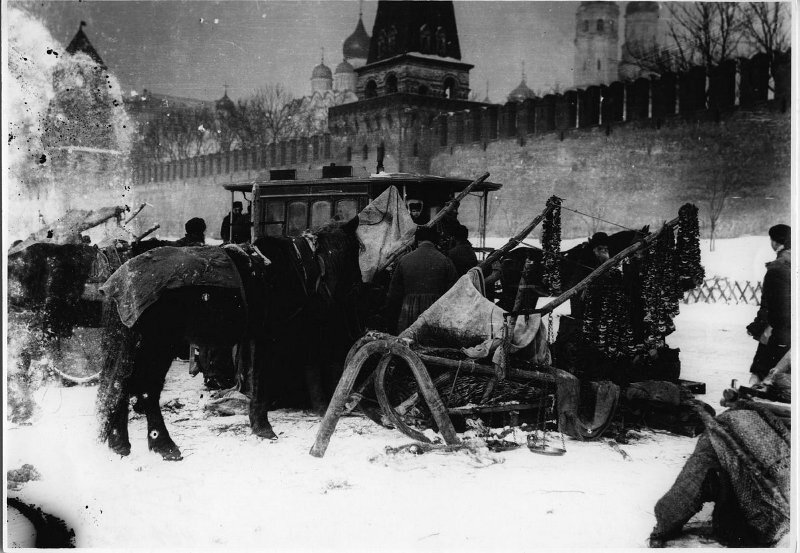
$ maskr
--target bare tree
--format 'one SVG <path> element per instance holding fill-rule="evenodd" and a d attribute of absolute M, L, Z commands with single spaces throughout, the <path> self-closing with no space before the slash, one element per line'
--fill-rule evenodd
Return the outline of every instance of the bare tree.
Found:
<path fill-rule="evenodd" d="M 174 106 L 143 122 L 140 127 L 139 138 L 134 147 L 134 158 L 144 161 L 156 162 L 166 160 L 175 161 L 208 153 L 212 147 L 210 131 L 213 127 L 213 116 L 209 108 L 194 106 Z"/>
<path fill-rule="evenodd" d="M 629 62 L 642 70 L 644 74 L 659 75 L 668 72 L 683 72 L 694 66 L 701 66 L 710 69 L 723 61 L 736 58 L 744 35 L 744 11 L 743 4 L 735 2 L 667 2 L 669 17 L 667 33 L 669 45 L 646 44 L 642 45 L 627 45 L 627 57 Z"/>
<path fill-rule="evenodd" d="M 750 2 L 742 7 L 742 27 L 744 40 L 749 43 L 753 50 L 767 54 L 769 62 L 770 74 L 774 78 L 776 57 L 787 52 L 790 47 L 790 20 L 789 5 L 781 2 Z"/>

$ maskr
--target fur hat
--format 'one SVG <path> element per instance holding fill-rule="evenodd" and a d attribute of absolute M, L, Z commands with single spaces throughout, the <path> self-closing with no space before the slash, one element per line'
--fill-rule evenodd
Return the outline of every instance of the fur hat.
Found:
<path fill-rule="evenodd" d="M 187 234 L 201 234 L 205 232 L 206 228 L 206 224 L 204 219 L 195 217 L 187 221 L 185 225 L 185 230 Z"/>
<path fill-rule="evenodd" d="M 608 235 L 604 232 L 597 232 L 590 238 L 589 242 L 589 246 L 593 249 L 597 247 L 602 246 L 609 247 L 609 239 Z"/>
<path fill-rule="evenodd" d="M 786 248 L 791 248 L 791 227 L 784 224 L 773 225 L 769 230 L 769 237 L 775 242 L 782 245 Z"/>
<path fill-rule="evenodd" d="M 234 201 L 232 205 L 233 209 L 237 209 L 236 208 L 242 209 L 243 207 L 243 205 L 241 201 Z"/>

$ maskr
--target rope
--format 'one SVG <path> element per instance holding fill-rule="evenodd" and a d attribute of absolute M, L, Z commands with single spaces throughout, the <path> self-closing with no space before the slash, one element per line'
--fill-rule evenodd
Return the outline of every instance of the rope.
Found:
<path fill-rule="evenodd" d="M 593 216 L 589 214 L 573 209 L 567 207 L 562 205 L 561 208 L 575 213 L 596 220 L 619 227 L 628 230 L 640 233 L 640 231 L 635 229 L 630 228 L 623 225 L 606 220 L 599 217 Z"/>

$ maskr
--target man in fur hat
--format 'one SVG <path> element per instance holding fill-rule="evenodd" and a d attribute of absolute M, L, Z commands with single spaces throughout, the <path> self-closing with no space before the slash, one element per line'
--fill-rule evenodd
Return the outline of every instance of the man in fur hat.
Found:
<path fill-rule="evenodd" d="M 776 259 L 766 264 L 767 270 L 762 286 L 761 306 L 754 321 L 747 328 L 748 333 L 760 342 L 750 369 L 751 375 L 750 386 L 759 385 L 769 372 L 791 347 L 791 228 L 784 224 L 779 224 L 768 229 L 772 248 L 777 254 Z"/>

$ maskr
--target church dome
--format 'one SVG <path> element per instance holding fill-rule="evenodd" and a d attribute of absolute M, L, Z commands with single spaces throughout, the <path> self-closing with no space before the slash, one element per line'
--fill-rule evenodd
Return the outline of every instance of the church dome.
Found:
<path fill-rule="evenodd" d="M 361 16 L 355 30 L 351 35 L 346 38 L 343 44 L 343 55 L 345 59 L 365 59 L 368 57 L 370 45 L 370 38 L 365 29 Z"/>
<path fill-rule="evenodd" d="M 332 79 L 332 74 L 330 68 L 323 64 L 325 63 L 321 63 L 313 68 L 311 79 L 317 79 L 319 78 L 324 79 Z"/>
<path fill-rule="evenodd" d="M 340 63 L 336 66 L 335 74 L 339 75 L 340 74 L 347 74 L 354 73 L 354 69 L 352 65 L 345 59 Z"/>
<path fill-rule="evenodd" d="M 229 113 L 233 113 L 236 109 L 234 102 L 228 97 L 226 89 L 222 98 L 221 98 L 215 102 L 215 107 L 218 112 L 224 111 Z"/>
<path fill-rule="evenodd" d="M 625 12 L 626 16 L 635 13 L 644 13 L 651 12 L 658 13 L 660 9 L 658 2 L 648 1 L 632 1 L 627 4 Z"/>
<path fill-rule="evenodd" d="M 527 99 L 531 99 L 536 97 L 535 93 L 528 87 L 524 79 L 523 79 L 519 85 L 509 93 L 508 97 L 508 101 L 521 102 Z"/>

